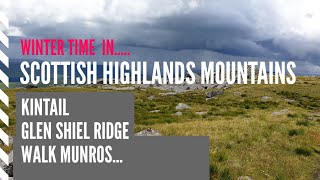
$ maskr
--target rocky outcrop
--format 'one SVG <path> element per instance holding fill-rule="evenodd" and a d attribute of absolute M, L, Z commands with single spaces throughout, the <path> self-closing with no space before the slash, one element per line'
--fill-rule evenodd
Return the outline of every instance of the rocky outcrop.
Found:
<path fill-rule="evenodd" d="M 206 94 L 206 98 L 212 98 L 217 96 L 223 94 L 224 91 L 222 90 L 214 90 L 216 91 L 211 91 L 207 93 Z"/>
<path fill-rule="evenodd" d="M 176 106 L 176 110 L 182 110 L 187 109 L 191 109 L 191 107 L 185 104 L 181 103 L 180 103 Z"/>
<path fill-rule="evenodd" d="M 29 84 L 24 88 L 29 89 L 36 88 L 39 87 L 35 84 Z"/>
<path fill-rule="evenodd" d="M 178 116 L 182 116 L 182 112 L 178 112 L 180 111 L 177 112 L 172 115 Z"/>
<path fill-rule="evenodd" d="M 146 99 L 150 100 L 154 100 L 155 98 L 155 96 L 150 96 Z"/>
<path fill-rule="evenodd" d="M 161 133 L 153 129 L 149 128 L 148 129 L 141 131 L 135 134 L 135 136 L 161 136 Z"/>
<path fill-rule="evenodd" d="M 273 97 L 267 96 L 263 96 L 261 99 L 262 102 L 267 102 L 268 101 Z"/>
<path fill-rule="evenodd" d="M 223 83 L 216 86 L 218 87 L 215 88 L 220 89 L 224 89 L 229 87 L 229 84 L 226 82 Z"/>
<path fill-rule="evenodd" d="M 153 88 L 158 89 L 164 91 L 169 91 L 166 93 L 162 93 L 159 95 L 166 96 L 175 95 L 179 93 L 184 93 L 190 91 L 200 90 L 215 89 L 213 88 L 224 90 L 231 86 L 231 85 L 226 82 L 224 82 L 221 84 L 201 84 L 201 76 L 198 76 L 200 75 L 194 73 L 195 79 L 194 83 L 192 84 L 188 84 L 186 80 L 192 76 L 188 74 L 187 74 L 185 79 L 183 83 L 179 84 L 161 84 L 157 83 L 153 84 L 140 84 L 132 85 L 120 84 L 119 83 L 120 87 L 114 86 L 115 82 L 111 83 L 107 82 L 107 84 L 103 84 L 103 79 L 99 79 L 97 80 L 97 84 L 90 84 L 85 86 L 96 87 L 101 89 L 110 90 L 120 91 L 125 90 L 123 91 L 130 90 L 145 90 L 149 88 Z"/>
<path fill-rule="evenodd" d="M 160 96 L 173 96 L 179 93 L 175 92 L 168 92 L 166 93 L 159 93 Z"/>

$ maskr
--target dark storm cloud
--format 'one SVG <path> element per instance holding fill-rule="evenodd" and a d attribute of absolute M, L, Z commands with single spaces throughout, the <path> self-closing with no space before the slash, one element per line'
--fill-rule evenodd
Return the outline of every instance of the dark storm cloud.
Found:
<path fill-rule="evenodd" d="M 315 1 L 304 3 L 300 1 L 293 1 L 289 4 L 274 0 L 268 1 L 257 1 L 217 0 L 211 1 L 207 0 L 157 1 L 140 0 L 136 1 L 112 1 L 94 0 L 103 5 L 87 9 L 79 4 L 80 8 L 84 8 L 83 13 L 68 12 L 64 9 L 59 9 L 59 14 L 54 11 L 47 14 L 43 11 L 36 9 L 38 16 L 29 13 L 27 18 L 13 16 L 12 26 L 20 28 L 24 35 L 30 37 L 43 37 L 66 38 L 75 37 L 114 38 L 118 43 L 128 46 L 177 51 L 186 50 L 198 50 L 219 52 L 224 54 L 248 57 L 259 57 L 277 59 L 288 59 L 308 61 L 312 64 L 320 65 L 320 40 L 312 37 L 317 37 L 318 28 L 313 22 L 320 19 L 318 13 L 313 8 Z M 296 13 L 295 9 L 301 9 L 301 14 Z M 52 7 L 38 7 L 45 8 L 50 12 Z M 41 17 L 44 13 L 47 16 Z"/>

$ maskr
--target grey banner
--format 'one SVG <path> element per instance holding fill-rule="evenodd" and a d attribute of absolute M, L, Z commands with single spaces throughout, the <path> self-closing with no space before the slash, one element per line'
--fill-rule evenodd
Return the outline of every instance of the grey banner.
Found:
<path fill-rule="evenodd" d="M 129 179 L 150 180 L 175 180 L 179 179 L 188 180 L 207 180 L 209 176 L 209 142 L 208 137 L 133 137 L 134 113 L 134 96 L 130 93 L 89 93 L 17 93 L 16 132 L 16 137 L 14 143 L 14 180 L 24 180 L 28 179 L 37 180 L 75 179 L 80 180 L 96 179 L 125 180 Z M 83 146 L 101 147 L 112 146 L 110 153 L 113 160 L 121 160 L 122 162 L 113 161 L 110 163 L 105 162 L 87 163 L 75 163 L 71 159 L 70 163 L 61 162 L 60 146 Z M 46 98 L 59 100 L 59 98 L 66 98 L 66 110 L 70 116 L 63 116 L 37 115 L 27 116 L 22 114 L 22 98 L 33 98 L 39 100 Z M 129 122 L 128 131 L 130 138 L 118 140 L 98 140 L 93 138 L 94 122 Z M 91 139 L 75 140 L 58 140 L 55 135 L 60 133 L 56 128 L 57 122 L 87 122 L 87 132 Z M 23 162 L 22 151 L 22 146 L 32 146 L 39 145 L 41 162 L 45 162 L 49 159 L 48 154 L 48 150 L 49 146 L 56 146 L 55 153 L 56 163 L 37 163 L 39 160 L 34 163 Z M 52 135 L 50 139 L 34 140 L 21 138 L 27 134 L 22 134 L 22 127 L 29 130 L 28 136 L 35 136 L 43 126 L 36 127 L 36 122 L 51 122 Z M 22 126 L 22 122 L 34 122 L 33 132 L 30 127 Z M 90 153 L 94 158 L 99 159 L 99 154 L 106 156 L 107 154 L 95 152 Z M 75 152 L 72 157 L 76 160 L 77 155 Z M 44 151 L 46 156 L 43 156 L 42 151 Z"/>

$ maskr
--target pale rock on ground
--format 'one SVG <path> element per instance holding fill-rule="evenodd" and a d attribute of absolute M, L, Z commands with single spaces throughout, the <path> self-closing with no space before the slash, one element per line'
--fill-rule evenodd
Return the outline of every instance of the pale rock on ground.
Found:
<path fill-rule="evenodd" d="M 252 180 L 252 178 L 248 176 L 242 176 L 237 179 L 239 180 Z"/>
<path fill-rule="evenodd" d="M 243 94 L 240 92 L 234 92 L 234 95 L 237 96 L 241 96 Z"/>
<path fill-rule="evenodd" d="M 115 90 L 121 91 L 134 90 L 135 90 L 135 87 L 131 86 L 127 87 L 125 87 L 115 88 Z"/>
<path fill-rule="evenodd" d="M 227 82 L 223 82 L 225 83 L 220 84 L 215 88 L 220 89 L 224 89 L 229 87 L 227 86 L 229 86 Z"/>
<path fill-rule="evenodd" d="M 223 94 L 223 90 L 214 90 L 216 91 L 211 91 L 207 93 L 206 94 L 206 98 L 212 98 L 217 96 Z"/>
<path fill-rule="evenodd" d="M 181 103 L 180 103 L 176 106 L 176 110 L 182 110 L 187 109 L 191 109 L 191 107 L 185 104 Z"/>
<path fill-rule="evenodd" d="M 141 131 L 135 134 L 135 136 L 161 136 L 161 133 L 153 129 L 149 128 L 148 129 Z"/>
<path fill-rule="evenodd" d="M 285 109 L 277 112 L 273 112 L 272 115 L 275 116 L 284 115 L 289 113 L 289 110 Z"/>
<path fill-rule="evenodd" d="M 150 87 L 152 87 L 152 85 L 148 84 L 138 84 L 134 86 L 136 87 L 134 88 L 139 89 L 146 89 Z"/>
<path fill-rule="evenodd" d="M 166 93 L 159 93 L 159 95 L 164 96 L 173 96 L 179 93 L 175 92 L 168 92 Z"/>
<path fill-rule="evenodd" d="M 204 111 L 205 112 L 195 112 L 195 114 L 200 115 L 204 115 L 208 113 Z"/>
<path fill-rule="evenodd" d="M 261 99 L 261 101 L 265 102 L 269 101 L 272 97 L 268 96 L 263 96 Z"/>
<path fill-rule="evenodd" d="M 154 100 L 155 98 L 155 96 L 150 96 L 146 99 L 150 100 Z"/>
<path fill-rule="evenodd" d="M 291 99 L 285 99 L 285 101 L 290 102 L 295 102 L 295 100 Z"/>
<path fill-rule="evenodd" d="M 315 121 L 320 121 L 320 112 L 312 112 L 314 113 L 310 113 L 308 116 L 308 119 Z"/>
<path fill-rule="evenodd" d="M 113 86 L 109 85 L 105 85 L 99 88 L 102 88 L 100 89 L 109 90 L 114 90 L 116 88 Z"/>
<path fill-rule="evenodd" d="M 182 116 L 182 112 L 177 112 L 172 115 L 178 116 Z"/>
<path fill-rule="evenodd" d="M 161 111 L 159 110 L 155 110 L 151 111 L 148 112 L 152 113 L 157 113 Z"/>

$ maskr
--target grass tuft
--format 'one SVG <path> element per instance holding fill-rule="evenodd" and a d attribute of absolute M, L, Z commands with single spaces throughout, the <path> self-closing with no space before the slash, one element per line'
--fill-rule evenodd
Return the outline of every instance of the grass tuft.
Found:
<path fill-rule="evenodd" d="M 291 129 L 290 131 L 289 129 L 288 135 L 291 136 L 295 136 L 302 135 L 306 132 L 302 129 Z"/>
<path fill-rule="evenodd" d="M 289 118 L 296 118 L 300 115 L 297 114 L 294 114 L 290 113 L 286 116 Z"/>
<path fill-rule="evenodd" d="M 223 162 L 227 160 L 228 158 L 226 154 L 227 153 L 219 152 L 216 154 L 216 158 L 218 162 Z"/>
<path fill-rule="evenodd" d="M 210 179 L 212 179 L 212 180 L 216 177 L 217 177 L 219 170 L 218 166 L 216 165 L 210 165 Z"/>
<path fill-rule="evenodd" d="M 296 125 L 301 126 L 306 126 L 307 127 L 312 125 L 312 123 L 308 120 L 300 120 L 298 121 L 297 121 Z"/>
<path fill-rule="evenodd" d="M 310 148 L 304 147 L 298 147 L 300 148 L 296 148 L 295 151 L 296 154 L 306 156 L 311 156 L 312 154 L 312 150 Z"/>
<path fill-rule="evenodd" d="M 233 180 L 233 178 L 230 170 L 229 169 L 225 169 L 220 173 L 219 174 L 219 180 Z"/>

